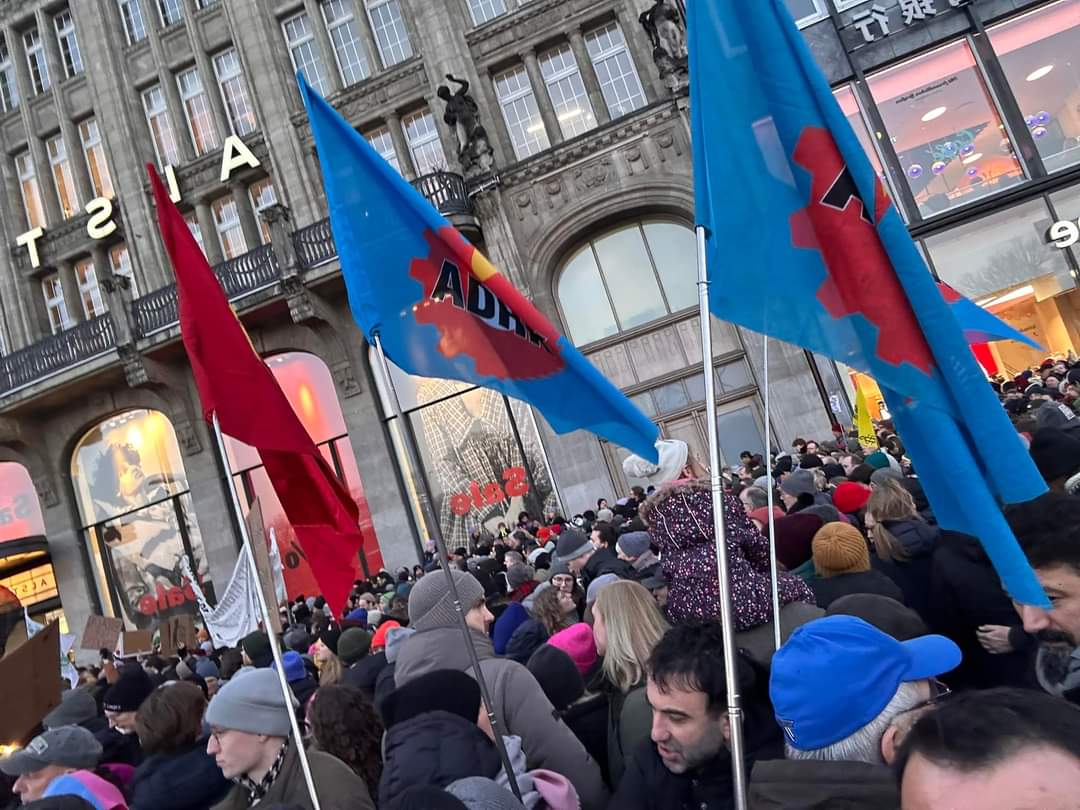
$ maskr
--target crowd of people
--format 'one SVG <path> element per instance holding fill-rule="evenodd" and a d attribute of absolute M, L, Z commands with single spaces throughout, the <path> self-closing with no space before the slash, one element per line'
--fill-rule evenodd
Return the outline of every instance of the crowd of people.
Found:
<path fill-rule="evenodd" d="M 449 555 L 449 579 L 430 542 L 421 565 L 357 582 L 343 615 L 333 615 L 322 597 L 299 597 L 282 608 L 281 669 L 291 694 L 284 696 L 270 635 L 255 630 L 235 648 L 217 649 L 203 629 L 198 647 L 120 661 L 108 649 L 43 721 L 43 732 L 0 763 L 15 802 L 34 808 L 173 810 L 313 807 L 300 754 L 305 753 L 321 808 L 550 808 L 554 810 L 718 810 L 734 806 L 729 709 L 710 485 L 684 443 L 664 441 L 658 465 L 631 456 L 626 473 L 647 484 L 574 516 L 522 514 L 495 534 L 479 531 Z M 1053 607 L 1014 606 L 977 540 L 941 528 L 889 421 L 879 423 L 878 448 L 867 448 L 842 435 L 824 442 L 798 439 L 770 462 L 749 451 L 724 476 L 723 504 L 750 808 L 1074 809 L 1080 801 L 1080 502 L 1080 421 L 1073 412 L 1080 372 L 1050 361 L 1030 376 L 998 387 L 1051 491 L 1036 501 L 1005 509 L 1007 517 Z M 775 543 L 782 647 L 774 649 L 770 538 Z M 290 711 L 299 720 L 303 741 L 291 734 Z"/>

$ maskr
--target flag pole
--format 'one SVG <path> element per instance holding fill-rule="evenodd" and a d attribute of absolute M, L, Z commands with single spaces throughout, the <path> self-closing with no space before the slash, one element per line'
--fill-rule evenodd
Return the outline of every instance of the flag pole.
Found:
<path fill-rule="evenodd" d="M 414 471 L 420 485 L 416 490 L 421 510 L 430 521 L 430 529 L 444 573 L 474 674 L 480 688 L 482 700 L 493 732 L 494 741 L 514 796 L 521 802 L 522 797 L 513 768 L 507 753 L 486 681 L 482 671 L 470 628 L 467 624 L 459 593 L 451 571 L 449 559 L 438 516 L 434 509 L 429 482 L 420 462 L 420 454 L 411 431 L 405 421 L 379 334 L 375 332 L 374 343 L 380 366 L 380 371 L 387 388 L 393 416 L 397 421 L 409 469 Z"/>
<path fill-rule="evenodd" d="M 780 602 L 778 584 L 778 570 L 774 512 L 774 493 L 775 487 L 772 476 L 773 467 L 771 455 L 771 421 L 769 379 L 769 336 L 763 333 L 763 376 L 765 423 L 765 450 L 766 473 L 768 481 L 767 493 L 769 548 L 775 649 L 779 650 L 782 643 L 782 631 L 780 619 Z"/>
<path fill-rule="evenodd" d="M 269 640 L 280 687 L 287 707 L 291 730 L 297 748 L 297 752 L 307 789 L 311 799 L 313 810 L 321 809 L 296 713 L 292 707 L 294 697 L 286 679 L 280 646 L 273 628 L 270 611 L 260 583 L 252 546 L 253 539 L 250 535 L 241 508 L 218 419 L 215 411 L 212 416 L 212 424 L 218 456 L 225 471 L 233 511 L 241 534 L 243 550 L 249 567 L 256 582 L 256 595 L 263 621 L 264 628 Z"/>
<path fill-rule="evenodd" d="M 734 620 L 731 599 L 730 575 L 723 508 L 723 496 L 716 414 L 715 384 L 712 365 L 711 316 L 709 304 L 709 282 L 706 263 L 706 229 L 699 225 L 696 229 L 698 287 L 705 388 L 707 429 L 710 459 L 710 479 L 720 600 L 721 623 L 723 635 L 724 663 L 730 730 L 730 746 L 732 765 L 733 788 L 736 810 L 747 810 L 747 789 L 744 756 L 743 720 L 737 672 Z"/>

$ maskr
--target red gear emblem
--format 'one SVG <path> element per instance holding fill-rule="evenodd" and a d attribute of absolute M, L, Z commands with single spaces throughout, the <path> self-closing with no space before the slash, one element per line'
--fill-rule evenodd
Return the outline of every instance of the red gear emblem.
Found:
<path fill-rule="evenodd" d="M 801 135 L 793 159 L 812 175 L 811 203 L 793 215 L 790 221 L 793 243 L 797 247 L 815 250 L 821 254 L 829 275 L 815 295 L 831 316 L 837 319 L 859 314 L 878 328 L 875 355 L 883 362 L 896 366 L 907 362 L 929 375 L 934 365 L 932 353 L 875 227 L 891 204 L 879 179 L 875 184 L 874 212 L 868 211 L 829 132 L 819 127 L 807 127 Z"/>

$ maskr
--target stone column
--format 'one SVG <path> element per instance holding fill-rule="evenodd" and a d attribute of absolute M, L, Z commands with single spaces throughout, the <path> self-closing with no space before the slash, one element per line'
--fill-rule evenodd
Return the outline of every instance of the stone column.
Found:
<path fill-rule="evenodd" d="M 325 25 L 319 2 L 315 0 L 304 0 L 304 8 L 308 15 L 317 46 L 322 55 L 322 59 L 327 75 L 328 88 L 327 97 L 334 95 L 342 89 L 342 82 L 340 73 L 337 65 L 334 48 Z"/>
<path fill-rule="evenodd" d="M 536 100 L 539 111 L 547 132 L 549 143 L 553 146 L 563 141 L 562 131 L 548 93 L 546 84 L 543 78 L 535 51 L 529 50 L 523 56 L 524 65 Z"/>
<path fill-rule="evenodd" d="M 75 272 L 73 263 L 65 262 L 56 265 L 56 270 L 59 276 L 64 295 L 64 303 L 72 325 L 76 325 L 87 320 L 82 303 L 82 298 Z"/>
<path fill-rule="evenodd" d="M 200 34 L 200 29 L 194 25 L 188 25 L 187 28 L 196 66 L 202 82 L 203 89 L 209 100 L 219 140 L 219 144 L 223 144 L 226 137 L 232 133 L 232 125 L 223 101 L 212 62 L 206 52 L 205 45 Z"/>
<path fill-rule="evenodd" d="M 624 6 L 620 6 L 617 11 L 617 20 L 624 37 L 647 99 L 649 103 L 668 97 L 669 93 L 660 81 L 657 67 L 653 59 L 646 34 L 636 17 Z"/>
<path fill-rule="evenodd" d="M 59 50 L 59 45 L 51 19 L 42 8 L 38 8 L 35 13 L 35 20 L 44 48 L 45 58 L 50 80 L 50 87 L 54 88 L 66 78 L 66 73 L 63 66 Z"/>
<path fill-rule="evenodd" d="M 194 205 L 202 237 L 203 245 L 207 260 L 212 267 L 223 261 L 223 255 L 213 218 L 210 202 L 206 200 L 198 200 Z"/>
<path fill-rule="evenodd" d="M 261 230 L 256 219 L 253 206 L 245 183 L 240 180 L 234 180 L 229 186 L 236 204 L 241 225 L 248 251 L 255 249 L 262 244 Z"/>
<path fill-rule="evenodd" d="M 373 75 L 383 69 L 382 58 L 372 31 L 365 4 L 366 0 L 343 0 L 347 5 L 351 5 L 358 30 L 369 61 L 369 75 Z"/>
<path fill-rule="evenodd" d="M 16 33 L 9 38 L 10 54 L 16 77 L 16 83 L 20 97 L 19 112 L 27 138 L 28 145 L 46 220 L 46 227 L 60 223 L 63 219 L 57 199 L 45 148 L 36 131 L 30 112 L 30 101 L 35 95 L 30 75 L 22 36 Z"/>
<path fill-rule="evenodd" d="M 395 112 L 387 115 L 386 121 L 402 175 L 407 179 L 412 179 L 418 176 L 404 132 L 400 116 Z"/>
<path fill-rule="evenodd" d="M 569 33 L 570 44 L 576 61 L 598 125 L 602 126 L 610 121 L 610 116 L 605 99 L 604 99 L 598 78 L 581 31 L 574 30 Z"/>

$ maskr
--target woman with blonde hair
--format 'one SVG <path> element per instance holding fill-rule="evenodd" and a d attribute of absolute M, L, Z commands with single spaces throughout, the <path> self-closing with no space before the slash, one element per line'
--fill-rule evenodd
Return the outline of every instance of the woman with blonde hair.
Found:
<path fill-rule="evenodd" d="M 622 580 L 611 584 L 602 590 L 593 605 L 593 634 L 598 654 L 603 658 L 600 688 L 608 693 L 609 700 L 607 745 L 610 785 L 618 785 L 633 750 L 651 735 L 652 715 L 645 693 L 646 663 L 653 649 L 670 627 L 649 591 L 637 582 Z"/>
<path fill-rule="evenodd" d="M 929 524 L 919 516 L 912 496 L 897 481 L 887 480 L 875 487 L 866 507 L 866 525 L 878 559 L 876 567 L 891 578 L 903 592 L 906 604 L 916 610 L 925 620 L 929 621 L 929 599 L 931 591 L 931 573 L 933 553 L 940 539 L 940 529 Z"/>
<path fill-rule="evenodd" d="M 341 635 L 341 629 L 335 626 L 330 626 L 320 632 L 314 646 L 313 658 L 319 673 L 319 687 L 335 685 L 342 681 L 346 668 L 337 653 L 337 645 Z"/>

